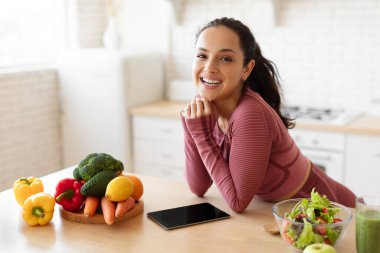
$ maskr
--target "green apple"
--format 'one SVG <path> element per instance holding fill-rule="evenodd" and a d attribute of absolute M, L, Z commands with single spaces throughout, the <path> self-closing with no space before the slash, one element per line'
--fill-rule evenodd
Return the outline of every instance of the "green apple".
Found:
<path fill-rule="evenodd" d="M 333 246 L 326 244 L 320 243 L 316 243 L 318 244 L 313 244 L 308 246 L 304 249 L 303 253 L 337 253 L 337 252 Z"/>

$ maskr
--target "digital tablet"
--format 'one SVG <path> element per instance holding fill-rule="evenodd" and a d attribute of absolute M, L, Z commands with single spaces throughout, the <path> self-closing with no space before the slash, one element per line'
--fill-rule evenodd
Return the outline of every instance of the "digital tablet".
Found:
<path fill-rule="evenodd" d="M 147 213 L 148 217 L 166 229 L 171 229 L 183 227 L 197 224 L 229 218 L 231 216 L 225 212 L 206 202 L 207 203 L 203 203 L 186 206 L 163 210 Z"/>

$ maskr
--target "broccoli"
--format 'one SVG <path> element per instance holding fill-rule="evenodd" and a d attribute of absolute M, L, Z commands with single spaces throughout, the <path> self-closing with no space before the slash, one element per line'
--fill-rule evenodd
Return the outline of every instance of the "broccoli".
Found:
<path fill-rule="evenodd" d="M 74 178 L 78 180 L 84 179 L 86 181 L 90 180 L 94 176 L 101 171 L 106 170 L 110 170 L 116 173 L 123 171 L 124 169 L 122 162 L 116 159 L 110 155 L 103 153 L 93 153 L 88 155 L 80 162 L 78 166 L 74 171 Z"/>

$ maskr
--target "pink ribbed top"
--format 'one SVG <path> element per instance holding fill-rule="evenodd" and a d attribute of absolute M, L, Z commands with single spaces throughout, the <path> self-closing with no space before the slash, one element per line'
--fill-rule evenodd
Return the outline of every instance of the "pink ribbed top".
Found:
<path fill-rule="evenodd" d="M 255 196 L 266 201 L 276 201 L 290 194 L 301 185 L 308 173 L 308 159 L 303 156 L 276 112 L 254 91 L 246 89 L 229 121 L 227 132 L 223 134 L 214 118 L 210 116 L 197 119 L 186 119 L 181 115 L 184 129 L 186 164 L 186 170 L 185 175 L 191 191 L 198 196 L 203 196 L 211 185 L 214 182 L 231 208 L 237 212 L 243 212 Z"/>

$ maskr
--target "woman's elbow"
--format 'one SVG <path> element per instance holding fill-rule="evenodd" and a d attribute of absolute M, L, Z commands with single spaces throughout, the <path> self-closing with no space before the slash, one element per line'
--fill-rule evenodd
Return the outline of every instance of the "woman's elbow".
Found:
<path fill-rule="evenodd" d="M 241 213 L 245 211 L 246 207 L 242 207 L 238 206 L 238 207 L 231 206 L 231 208 L 234 212 L 239 213 Z"/>
<path fill-rule="evenodd" d="M 237 213 L 241 213 L 245 211 L 249 204 L 250 203 L 245 203 L 241 201 L 237 200 L 233 202 L 229 205 L 232 210 Z"/>
<path fill-rule="evenodd" d="M 198 197 L 203 197 L 207 191 L 208 189 L 208 188 L 192 187 L 190 187 L 191 192 Z"/>
<path fill-rule="evenodd" d="M 192 190 L 192 193 L 198 197 L 202 198 L 203 196 L 204 198 L 205 191 L 198 191 Z"/>
<path fill-rule="evenodd" d="M 193 194 L 199 197 L 203 197 L 210 187 L 212 185 L 212 181 L 200 183 L 199 181 L 193 180 L 189 180 L 189 178 L 187 178 L 187 182 L 190 190 Z"/>

